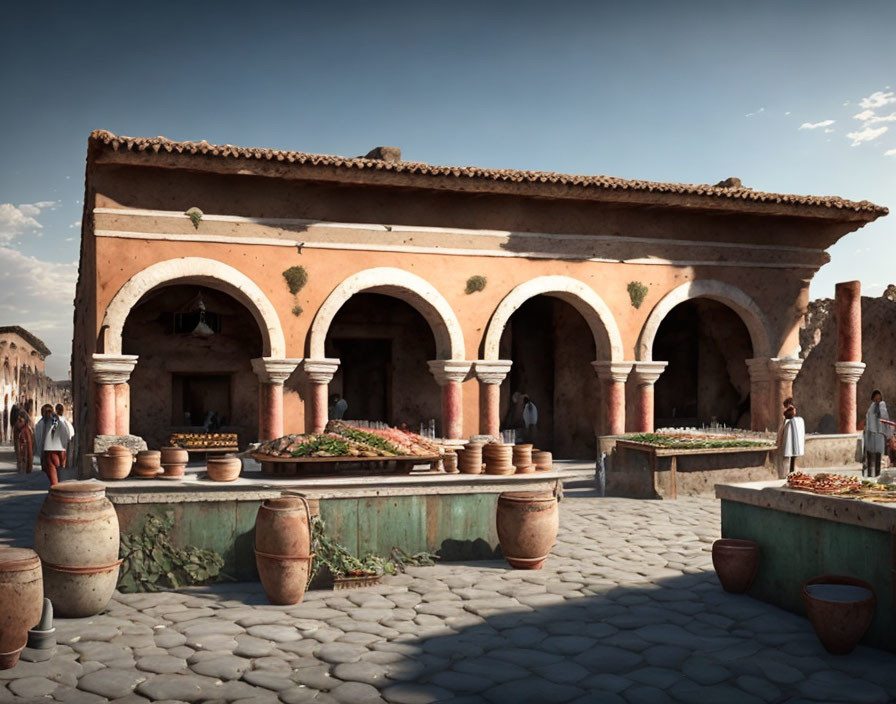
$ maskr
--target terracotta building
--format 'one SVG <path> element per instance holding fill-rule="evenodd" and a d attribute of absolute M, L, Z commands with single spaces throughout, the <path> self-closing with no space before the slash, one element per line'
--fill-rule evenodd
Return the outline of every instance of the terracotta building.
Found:
<path fill-rule="evenodd" d="M 434 418 L 438 434 L 451 438 L 521 426 L 522 395 L 530 396 L 540 413 L 534 442 L 561 457 L 595 457 L 596 436 L 671 424 L 723 423 L 762 429 L 777 425 L 777 408 L 799 370 L 799 325 L 807 305 L 809 282 L 837 240 L 888 211 L 869 202 L 756 192 L 731 179 L 715 186 L 655 183 L 596 176 L 448 167 L 401 161 L 397 149 L 383 147 L 360 159 L 96 133 L 89 140 L 73 364 L 78 426 L 88 444 L 94 434 L 137 434 L 158 447 L 171 431 L 219 425 L 239 434 L 241 443 L 323 426 L 335 394 L 347 401 L 346 417 L 417 426 Z"/>
<path fill-rule="evenodd" d="M 26 403 L 34 409 L 39 409 L 43 403 L 55 403 L 66 400 L 63 393 L 45 373 L 45 360 L 52 352 L 39 338 L 20 326 L 0 326 L 0 441 L 10 442 L 12 437 L 9 416 L 12 405 L 17 404 L 24 407 Z M 37 420 L 37 413 L 33 411 L 34 419 Z"/>

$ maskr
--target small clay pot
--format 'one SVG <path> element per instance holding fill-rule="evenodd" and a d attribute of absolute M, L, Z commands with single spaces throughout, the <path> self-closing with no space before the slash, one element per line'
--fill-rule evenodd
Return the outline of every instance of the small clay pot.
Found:
<path fill-rule="evenodd" d="M 755 578 L 758 569 L 759 559 L 759 545 L 755 541 L 727 538 L 723 538 L 714 542 L 712 546 L 712 561 L 718 577 L 725 591 L 732 593 L 743 593 L 748 590 Z"/>
<path fill-rule="evenodd" d="M 186 449 L 175 447 L 163 447 L 160 451 L 160 455 L 161 465 L 164 471 L 162 476 L 166 478 L 180 478 L 184 476 L 186 465 L 189 460 L 189 456 Z"/>
<path fill-rule="evenodd" d="M 160 451 L 139 451 L 134 465 L 133 472 L 136 476 L 144 478 L 153 477 L 161 471 L 160 460 Z"/>
<path fill-rule="evenodd" d="M 828 652 L 838 655 L 848 654 L 857 646 L 873 620 L 876 604 L 876 593 L 870 583 L 852 577 L 839 575 L 825 575 L 811 579 L 804 583 L 802 593 L 808 617 L 821 643 Z"/>
<path fill-rule="evenodd" d="M 508 444 L 501 444 L 493 443 L 486 446 L 483 450 L 483 457 L 485 461 L 485 474 L 506 475 L 514 474 L 516 470 L 512 460 L 513 456 L 513 446 Z"/>
<path fill-rule="evenodd" d="M 456 454 L 453 452 L 446 452 L 442 457 L 443 468 L 446 473 L 458 473 L 458 462 Z"/>
<path fill-rule="evenodd" d="M 469 474 L 478 474 L 482 473 L 482 445 L 476 444 L 467 444 L 463 450 L 458 450 L 457 453 L 459 464 L 459 472 Z"/>
<path fill-rule="evenodd" d="M 102 454 L 96 456 L 98 470 L 100 478 L 107 481 L 114 480 L 120 480 L 126 478 L 130 473 L 133 465 L 134 459 L 128 450 L 127 454 Z"/>
<path fill-rule="evenodd" d="M 551 471 L 553 467 L 552 453 L 548 451 L 533 450 L 532 455 L 532 460 L 536 471 Z"/>
<path fill-rule="evenodd" d="M 214 481 L 225 482 L 235 481 L 239 477 L 242 467 L 242 460 L 231 454 L 227 454 L 219 457 L 208 457 L 207 462 L 206 471 L 208 478 Z"/>
<path fill-rule="evenodd" d="M 105 455 L 131 455 L 133 454 L 130 449 L 124 446 L 120 445 L 110 445 L 106 450 Z"/>

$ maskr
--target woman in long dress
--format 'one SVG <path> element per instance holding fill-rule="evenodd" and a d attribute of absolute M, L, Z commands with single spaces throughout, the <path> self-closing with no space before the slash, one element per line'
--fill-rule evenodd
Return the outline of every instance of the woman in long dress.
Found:
<path fill-rule="evenodd" d="M 869 476 L 874 477 L 879 476 L 881 469 L 881 457 L 885 450 L 887 440 L 892 433 L 889 426 L 881 422 L 890 420 L 886 405 L 882 398 L 881 390 L 873 390 L 871 398 L 871 403 L 866 413 L 865 426 L 863 438 L 865 457 Z"/>
<path fill-rule="evenodd" d="M 794 473 L 796 457 L 801 456 L 805 453 L 805 428 L 804 419 L 798 416 L 792 397 L 784 400 L 784 423 L 780 432 L 779 443 L 784 457 L 789 459 L 789 473 Z"/>
<path fill-rule="evenodd" d="M 13 431 L 13 438 L 17 461 L 17 469 L 18 473 L 30 473 L 33 467 L 34 437 L 30 417 L 25 411 L 19 411 Z"/>

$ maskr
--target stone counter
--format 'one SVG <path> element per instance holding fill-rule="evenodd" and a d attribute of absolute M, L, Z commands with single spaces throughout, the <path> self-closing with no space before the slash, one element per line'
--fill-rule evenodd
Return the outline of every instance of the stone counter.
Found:
<path fill-rule="evenodd" d="M 896 652 L 896 596 L 894 592 L 894 576 L 896 569 L 896 504 L 880 504 L 786 489 L 782 480 L 732 485 L 717 485 L 716 494 L 721 501 L 722 537 L 754 540 L 760 544 L 760 565 L 756 580 L 748 593 L 752 596 L 805 616 L 801 593 L 802 584 L 810 578 L 825 574 L 845 574 L 865 580 L 873 585 L 877 596 L 877 608 L 874 620 L 864 643 Z"/>

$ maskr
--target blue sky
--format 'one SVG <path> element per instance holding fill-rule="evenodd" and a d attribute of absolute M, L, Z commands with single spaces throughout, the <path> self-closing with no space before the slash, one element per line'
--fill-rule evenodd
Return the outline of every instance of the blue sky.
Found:
<path fill-rule="evenodd" d="M 5 107 L 0 118 L 0 324 L 25 324 L 56 352 L 47 361 L 52 377 L 67 375 L 87 135 L 100 127 L 123 135 L 156 136 L 357 156 L 382 143 L 400 146 L 406 159 L 439 163 L 604 174 L 642 179 L 710 183 L 735 175 L 747 186 L 770 191 L 839 195 L 896 207 L 896 2 L 640 2 L 452 2 L 309 3 L 258 1 L 251 3 L 201 2 L 8 4 L 0 48 L 0 67 Z M 834 282 L 860 278 L 871 296 L 896 279 L 896 216 L 892 215 L 845 238 L 831 250 L 832 260 L 813 280 L 812 296 L 832 296 Z"/>

